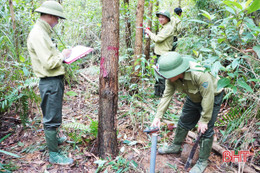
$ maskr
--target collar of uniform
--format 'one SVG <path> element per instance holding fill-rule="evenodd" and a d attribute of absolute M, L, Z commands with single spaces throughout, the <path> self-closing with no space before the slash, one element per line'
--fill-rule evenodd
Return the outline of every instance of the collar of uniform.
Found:
<path fill-rule="evenodd" d="M 182 79 L 187 80 L 191 80 L 191 72 L 187 71 L 189 72 L 186 71 L 184 74 L 184 78 Z"/>
<path fill-rule="evenodd" d="M 53 32 L 52 31 L 51 26 L 45 21 L 41 19 L 38 19 L 37 22 L 49 35 Z"/>
<path fill-rule="evenodd" d="M 166 26 L 170 25 L 170 20 L 169 22 L 163 25 L 162 26 L 162 27 L 166 27 Z"/>

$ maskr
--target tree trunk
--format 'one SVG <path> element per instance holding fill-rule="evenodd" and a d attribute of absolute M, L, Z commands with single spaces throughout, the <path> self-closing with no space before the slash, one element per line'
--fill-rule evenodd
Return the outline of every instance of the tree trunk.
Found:
<path fill-rule="evenodd" d="M 156 22 L 155 29 L 155 30 L 156 35 L 159 31 L 159 22 Z M 156 7 L 155 9 L 156 13 L 159 9 L 159 0 L 156 0 L 156 4 L 155 8 Z"/>
<path fill-rule="evenodd" d="M 119 0 L 102 0 L 102 15 L 101 50 L 100 70 L 99 81 L 99 91 L 100 95 L 99 100 L 99 110 L 98 117 L 99 121 L 98 128 L 98 146 L 99 156 L 103 158 L 110 156 L 114 157 L 118 155 L 117 136 L 116 132 L 117 130 L 116 123 L 116 119 L 118 104 L 118 67 L 119 45 Z"/>
<path fill-rule="evenodd" d="M 179 8 L 181 8 L 181 0 L 179 0 Z"/>
<path fill-rule="evenodd" d="M 148 20 L 149 18 L 148 26 L 150 29 L 151 31 L 152 29 L 152 18 L 153 6 L 153 2 L 151 1 L 150 0 L 149 5 Z M 144 53 L 146 58 L 147 61 L 150 57 L 150 45 L 151 41 L 150 37 L 146 39 L 146 44 Z"/>
<path fill-rule="evenodd" d="M 15 43 L 16 57 L 19 58 L 19 44 L 18 40 L 19 42 L 16 26 L 15 16 L 14 12 L 12 0 L 9 0 L 9 5 L 11 17 L 13 27 L 13 31 L 14 33 L 13 38 L 15 42 L 14 45 Z"/>
<path fill-rule="evenodd" d="M 143 20 L 144 8 L 144 4 L 145 0 L 138 0 L 136 15 L 136 28 L 135 45 L 133 66 L 133 70 L 134 72 L 131 78 L 131 83 L 138 83 L 139 79 L 138 75 L 139 71 L 140 70 L 135 70 L 135 67 L 139 64 L 137 60 L 140 58 L 141 58 L 142 54 L 143 35 Z"/>
<path fill-rule="evenodd" d="M 131 48 L 132 47 L 131 44 L 131 24 L 129 14 L 129 7 L 128 9 L 129 5 L 129 0 L 124 0 L 125 12 L 125 32 L 126 36 L 125 34 L 126 39 L 125 37 L 126 41 L 126 46 L 127 48 Z"/>

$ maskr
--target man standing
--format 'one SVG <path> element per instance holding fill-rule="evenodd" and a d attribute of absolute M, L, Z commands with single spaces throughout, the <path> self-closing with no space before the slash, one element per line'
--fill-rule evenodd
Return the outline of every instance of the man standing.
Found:
<path fill-rule="evenodd" d="M 200 142 L 200 148 L 199 159 L 194 167 L 189 171 L 192 173 L 200 173 L 204 171 L 208 164 L 207 161 L 212 148 L 214 129 L 214 124 L 217 118 L 222 101 L 223 95 L 223 90 L 217 90 L 218 77 L 213 76 L 207 72 L 203 72 L 204 68 L 193 60 L 181 55 L 176 52 L 168 52 L 159 58 L 157 65 L 155 69 L 156 73 L 166 79 L 166 88 L 162 98 L 158 106 L 156 115 L 151 126 L 155 126 L 160 127 L 160 120 L 163 116 L 169 105 L 173 95 L 176 90 L 187 94 L 187 96 L 176 130 L 174 139 L 172 144 L 166 147 L 162 147 L 157 150 L 161 154 L 165 154 L 172 153 L 176 154 L 181 152 L 181 146 L 189 130 L 191 130 L 198 122 L 198 130 L 202 135 Z"/>
<path fill-rule="evenodd" d="M 156 62 L 159 57 L 172 49 L 173 37 L 173 28 L 170 22 L 171 20 L 170 14 L 168 11 L 164 10 L 161 11 L 156 13 L 156 17 L 157 16 L 159 21 L 162 26 L 162 27 L 157 35 L 153 33 L 148 29 L 145 30 L 145 31 L 155 43 L 155 46 L 154 51 L 157 57 Z M 155 88 L 155 95 L 161 97 L 165 88 L 165 79 L 161 78 L 160 77 L 157 81 L 156 79 Z"/>
<path fill-rule="evenodd" d="M 174 29 L 173 46 L 171 50 L 174 51 L 175 51 L 175 50 L 177 46 L 178 38 L 179 33 L 180 35 L 181 29 L 181 22 L 180 18 L 182 14 L 182 9 L 180 8 L 175 8 L 174 10 L 175 14 L 171 19 L 171 23 Z"/>
<path fill-rule="evenodd" d="M 59 23 L 59 18 L 65 19 L 62 6 L 58 2 L 54 1 L 47 1 L 34 11 L 40 13 L 40 18 L 39 18 L 28 36 L 27 45 L 31 60 L 33 70 L 36 76 L 40 78 L 39 86 L 41 98 L 42 98 L 41 107 L 43 115 L 43 119 L 44 129 L 47 146 L 49 150 L 49 162 L 55 164 L 65 165 L 73 163 L 73 159 L 67 157 L 62 154 L 58 151 L 58 143 L 61 142 L 57 137 L 57 129 L 61 125 L 62 119 L 62 105 L 64 90 L 64 84 L 63 79 L 65 72 L 65 70 L 62 64 L 64 59 L 70 56 L 71 50 L 65 49 L 61 53 L 57 50 L 55 45 L 52 41 L 51 36 L 52 28 Z"/>

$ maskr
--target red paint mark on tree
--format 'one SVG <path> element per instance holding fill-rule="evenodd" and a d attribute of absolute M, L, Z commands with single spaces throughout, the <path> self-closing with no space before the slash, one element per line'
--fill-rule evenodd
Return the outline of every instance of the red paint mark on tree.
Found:
<path fill-rule="evenodd" d="M 104 66 L 105 58 L 103 57 L 101 57 L 100 66 L 101 72 L 103 76 L 103 77 L 107 77 L 108 75 L 107 71 Z"/>
<path fill-rule="evenodd" d="M 117 47 L 108 46 L 108 50 L 114 50 L 115 51 L 115 55 L 118 56 L 119 54 L 119 48 Z"/>
<path fill-rule="evenodd" d="M 143 27 L 143 23 L 142 24 L 141 22 L 140 27 Z"/>

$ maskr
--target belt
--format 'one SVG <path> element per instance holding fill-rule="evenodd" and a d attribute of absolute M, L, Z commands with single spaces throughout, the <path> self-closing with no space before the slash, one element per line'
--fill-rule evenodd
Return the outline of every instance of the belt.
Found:
<path fill-rule="evenodd" d="M 63 79 L 64 77 L 64 75 L 61 75 L 57 76 L 47 77 L 41 78 L 41 80 L 52 79 Z"/>

